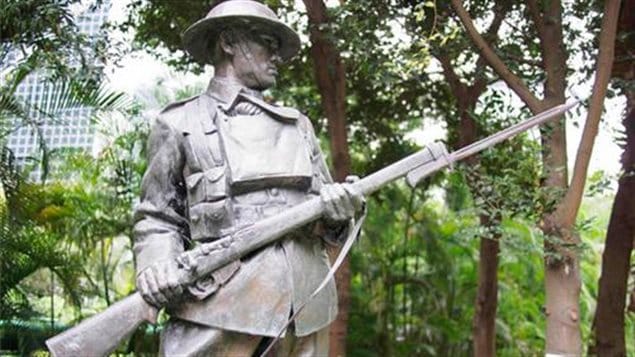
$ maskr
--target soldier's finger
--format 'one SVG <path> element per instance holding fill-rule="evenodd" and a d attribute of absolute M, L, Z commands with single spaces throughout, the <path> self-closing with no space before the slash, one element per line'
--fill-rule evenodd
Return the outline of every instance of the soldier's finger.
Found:
<path fill-rule="evenodd" d="M 169 264 L 162 264 L 161 266 L 157 267 L 155 277 L 158 289 L 163 295 L 167 295 L 170 289 L 168 279 L 168 272 Z"/>
<path fill-rule="evenodd" d="M 181 294 L 182 292 L 182 288 L 180 284 L 179 283 L 178 276 L 179 278 L 179 273 L 178 269 L 174 268 L 175 267 L 169 266 L 172 268 L 168 269 L 167 276 L 168 285 L 170 292 L 171 296 L 177 296 Z"/>
<path fill-rule="evenodd" d="M 335 189 L 337 196 L 336 207 L 337 205 L 340 220 L 344 220 L 349 218 L 353 216 L 355 210 L 352 203 L 348 193 L 345 189 L 343 185 L 336 185 Z"/>
<path fill-rule="evenodd" d="M 330 194 L 332 198 L 331 200 L 332 206 L 332 218 L 335 220 L 340 221 L 345 219 L 344 207 L 342 204 L 342 193 L 341 188 L 338 184 L 334 184 L 330 186 Z"/>
<path fill-rule="evenodd" d="M 363 195 L 352 185 L 344 185 L 344 189 L 348 192 L 350 198 L 355 209 L 355 211 L 358 211 L 362 209 L 365 204 L 365 199 Z"/>
<path fill-rule="evenodd" d="M 146 271 L 144 275 L 142 284 L 144 287 L 146 301 L 147 301 L 151 304 L 157 307 L 161 307 L 161 303 L 157 300 L 156 295 L 153 291 L 152 283 L 150 283 L 152 274 L 148 271 L 150 270 Z"/>
<path fill-rule="evenodd" d="M 142 272 L 139 276 L 137 280 L 137 289 L 145 300 L 150 303 L 154 305 L 155 305 L 155 302 L 150 292 L 146 278 L 146 274 Z"/>
<path fill-rule="evenodd" d="M 147 274 L 147 280 L 149 289 L 152 296 L 156 303 L 156 306 L 161 306 L 167 303 L 167 299 L 159 289 L 159 283 L 156 275 L 154 270 L 152 274 Z"/>
<path fill-rule="evenodd" d="M 333 220 L 337 220 L 337 213 L 336 209 L 334 205 L 334 199 L 332 191 L 332 187 L 330 185 L 322 188 L 320 191 L 321 198 L 324 205 L 325 211 L 325 215 L 329 218 Z"/>

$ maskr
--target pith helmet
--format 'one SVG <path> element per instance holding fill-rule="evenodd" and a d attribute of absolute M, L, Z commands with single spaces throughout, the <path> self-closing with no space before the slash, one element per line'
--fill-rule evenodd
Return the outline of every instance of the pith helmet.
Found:
<path fill-rule="evenodd" d="M 271 9 L 259 2 L 248 0 L 233 0 L 223 2 L 214 7 L 206 16 L 189 27 L 183 34 L 183 43 L 186 50 L 198 63 L 210 63 L 211 59 L 210 50 L 218 39 L 220 32 L 232 25 L 244 26 L 249 23 L 271 29 L 272 34 L 278 37 L 280 44 L 279 56 L 284 60 L 291 58 L 297 53 L 300 47 L 300 40 L 298 34 L 292 29 L 281 21 Z"/>

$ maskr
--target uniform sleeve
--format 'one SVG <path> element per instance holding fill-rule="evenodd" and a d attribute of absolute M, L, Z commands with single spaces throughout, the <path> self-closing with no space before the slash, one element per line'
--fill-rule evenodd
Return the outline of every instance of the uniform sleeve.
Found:
<path fill-rule="evenodd" d="M 318 139 L 315 135 L 313 127 L 308 118 L 303 116 L 301 119 L 306 129 L 311 148 L 311 156 L 319 177 L 318 182 L 314 182 L 313 188 L 318 194 L 320 188 L 326 184 L 330 184 L 334 182 L 331 175 L 320 147 Z M 312 233 L 319 236 L 327 243 L 331 245 L 339 245 L 343 244 L 354 224 L 353 220 L 341 222 L 333 222 L 323 218 L 317 222 Z"/>
<path fill-rule="evenodd" d="M 140 202 L 134 213 L 134 250 L 138 274 L 152 264 L 159 261 L 175 257 L 184 250 L 185 237 L 189 235 L 187 221 L 185 217 L 186 197 L 186 192 L 182 174 L 184 161 L 181 135 L 160 117 L 152 128 L 148 143 L 148 166 L 142 181 Z"/>

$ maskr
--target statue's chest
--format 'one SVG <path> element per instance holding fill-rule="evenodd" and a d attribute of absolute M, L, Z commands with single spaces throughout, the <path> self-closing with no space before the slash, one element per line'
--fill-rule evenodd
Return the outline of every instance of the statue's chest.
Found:
<path fill-rule="evenodd" d="M 301 189 L 307 189 L 310 185 L 312 174 L 312 168 L 310 150 L 306 137 L 295 121 L 291 122 L 285 122 L 271 118 L 268 113 L 264 112 L 256 115 L 240 115 L 229 117 L 222 113 L 217 120 L 220 137 L 221 147 L 227 162 L 227 171 L 229 184 L 233 192 L 245 192 L 270 187 L 289 187 Z"/>

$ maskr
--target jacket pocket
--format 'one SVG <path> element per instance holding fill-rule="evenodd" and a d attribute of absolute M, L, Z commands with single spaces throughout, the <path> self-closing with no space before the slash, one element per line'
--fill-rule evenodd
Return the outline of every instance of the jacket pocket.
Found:
<path fill-rule="evenodd" d="M 231 208 L 229 199 L 212 202 L 201 202 L 190 206 L 189 214 L 190 216 L 190 230 L 192 239 L 197 240 L 221 237 L 226 234 L 231 225 Z"/>
<path fill-rule="evenodd" d="M 190 175 L 185 178 L 188 196 L 188 201 L 191 206 L 202 202 L 206 202 L 216 201 L 225 198 L 227 195 L 225 175 L 225 166 L 217 166 L 202 172 L 198 172 Z"/>

